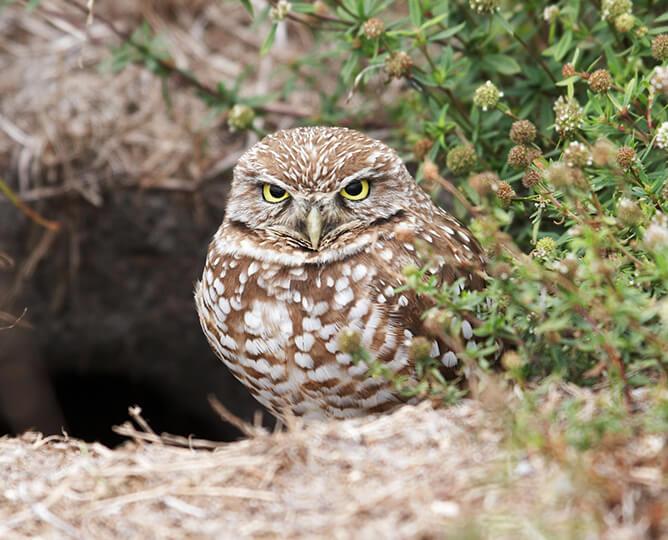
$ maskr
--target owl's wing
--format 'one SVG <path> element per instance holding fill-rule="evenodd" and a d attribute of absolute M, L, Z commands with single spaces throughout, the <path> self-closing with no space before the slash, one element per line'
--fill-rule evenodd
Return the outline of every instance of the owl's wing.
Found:
<path fill-rule="evenodd" d="M 410 288 L 389 295 L 390 289 L 399 287 L 406 282 L 402 270 L 411 265 L 426 269 L 429 275 L 435 277 L 437 288 L 446 283 L 453 283 L 463 277 L 462 288 L 474 290 L 483 287 L 485 261 L 483 249 L 469 231 L 455 219 L 441 210 L 436 210 L 429 220 L 410 216 L 406 219 L 393 225 L 390 235 L 392 241 L 384 245 L 381 241 L 376 250 L 379 272 L 375 286 L 379 292 L 387 297 L 389 318 L 406 329 L 405 338 L 408 342 L 413 336 L 423 336 L 435 342 L 434 356 L 438 355 L 446 368 L 457 364 L 456 351 L 472 339 L 476 320 L 473 315 L 464 319 L 451 321 L 461 332 L 460 339 L 455 340 L 443 327 L 443 321 L 434 321 L 424 317 L 425 312 L 435 306 L 432 297 L 418 294 Z"/>

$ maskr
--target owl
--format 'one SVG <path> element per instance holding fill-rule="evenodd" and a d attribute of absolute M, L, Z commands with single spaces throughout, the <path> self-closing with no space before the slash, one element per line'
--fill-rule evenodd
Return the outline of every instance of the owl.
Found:
<path fill-rule="evenodd" d="M 275 132 L 254 145 L 238 160 L 222 224 L 210 244 L 202 278 L 195 286 L 196 305 L 202 329 L 216 355 L 265 407 L 280 418 L 289 413 L 309 419 L 350 417 L 391 410 L 403 401 L 386 377 L 370 376 L 367 363 L 356 361 L 341 346 L 340 334 L 353 332 L 372 357 L 394 373 L 415 377 L 410 351 L 413 337 L 429 335 L 421 315 L 431 306 L 428 299 L 400 287 L 406 283 L 401 270 L 410 265 L 424 266 L 424 247 L 431 253 L 428 272 L 439 284 L 464 278 L 466 288 L 480 287 L 484 259 L 481 247 L 465 227 L 435 204 L 416 183 L 397 154 L 385 144 L 351 129 L 332 127 L 306 127 Z M 431 356 L 450 369 L 459 361 L 443 340 L 432 336 Z M 460 331 L 464 340 L 474 339 L 472 324 L 463 320 Z"/>

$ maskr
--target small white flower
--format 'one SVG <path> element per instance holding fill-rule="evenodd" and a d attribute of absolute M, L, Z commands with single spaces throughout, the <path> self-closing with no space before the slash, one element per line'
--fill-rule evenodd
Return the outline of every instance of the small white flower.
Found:
<path fill-rule="evenodd" d="M 479 13 L 492 13 L 500 9 L 500 0 L 469 0 L 469 4 L 471 9 Z"/>
<path fill-rule="evenodd" d="M 554 104 L 555 120 L 555 128 L 560 135 L 568 134 L 580 128 L 584 118 L 584 111 L 575 98 L 565 98 L 561 95 Z"/>
<path fill-rule="evenodd" d="M 610 21 L 621 15 L 630 14 L 633 7 L 632 0 L 603 0 L 602 2 L 601 9 L 602 19 Z"/>
<path fill-rule="evenodd" d="M 279 0 L 275 7 L 270 10 L 270 16 L 273 21 L 282 21 L 292 9 L 292 4 L 285 0 Z"/>
<path fill-rule="evenodd" d="M 656 146 L 662 149 L 668 149 L 668 122 L 663 122 L 657 131 L 655 140 Z"/>
<path fill-rule="evenodd" d="M 657 251 L 668 248 L 668 216 L 659 213 L 654 219 L 645 232 L 643 240 L 646 247 L 651 251 Z"/>
<path fill-rule="evenodd" d="M 498 102 L 500 98 L 504 96 L 504 93 L 497 88 L 489 79 L 486 83 L 477 88 L 474 94 L 473 101 L 475 105 L 480 107 L 483 111 L 487 111 L 490 108 L 494 108 Z"/>
<path fill-rule="evenodd" d="M 580 167 L 591 166 L 593 162 L 592 156 L 587 146 L 580 142 L 571 142 L 566 149 L 563 156 L 567 164 L 571 167 Z"/>
<path fill-rule="evenodd" d="M 668 95 L 668 67 L 657 66 L 650 80 L 651 87 L 658 93 L 660 93 Z"/>
<path fill-rule="evenodd" d="M 560 10 L 558 6 L 554 5 L 550 5 L 545 8 L 543 14 L 545 21 L 549 23 L 555 20 L 560 14 Z"/>

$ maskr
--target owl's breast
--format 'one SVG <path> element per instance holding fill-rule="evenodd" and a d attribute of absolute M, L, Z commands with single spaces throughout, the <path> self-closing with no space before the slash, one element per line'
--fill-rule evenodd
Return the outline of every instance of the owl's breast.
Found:
<path fill-rule="evenodd" d="M 384 378 L 367 376 L 369 366 L 341 350 L 338 337 L 344 328 L 357 332 L 363 345 L 371 354 L 395 371 L 400 371 L 408 365 L 408 345 L 412 335 L 396 311 L 408 301 L 404 296 L 395 294 L 395 287 L 400 283 L 400 273 L 396 277 L 396 283 L 390 283 L 386 272 L 380 272 L 369 253 L 361 253 L 348 259 L 327 265 L 309 264 L 291 267 L 242 257 L 210 257 L 196 292 L 198 310 L 203 329 L 213 349 L 235 375 L 247 386 L 260 402 L 278 414 L 287 407 L 299 415 L 347 417 L 387 408 L 398 401 Z"/>

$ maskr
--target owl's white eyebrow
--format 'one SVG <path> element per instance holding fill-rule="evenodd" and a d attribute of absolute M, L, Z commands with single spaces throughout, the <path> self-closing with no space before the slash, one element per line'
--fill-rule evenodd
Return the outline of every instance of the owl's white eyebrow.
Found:
<path fill-rule="evenodd" d="M 288 185 L 274 177 L 266 174 L 262 174 L 254 177 L 247 177 L 248 180 L 258 185 L 270 184 L 278 186 L 286 191 L 290 192 L 291 190 Z"/>
<path fill-rule="evenodd" d="M 383 173 L 372 168 L 368 167 L 355 172 L 346 177 L 339 182 L 336 189 L 337 191 L 351 182 L 355 180 L 362 179 L 370 179 L 382 177 Z"/>

